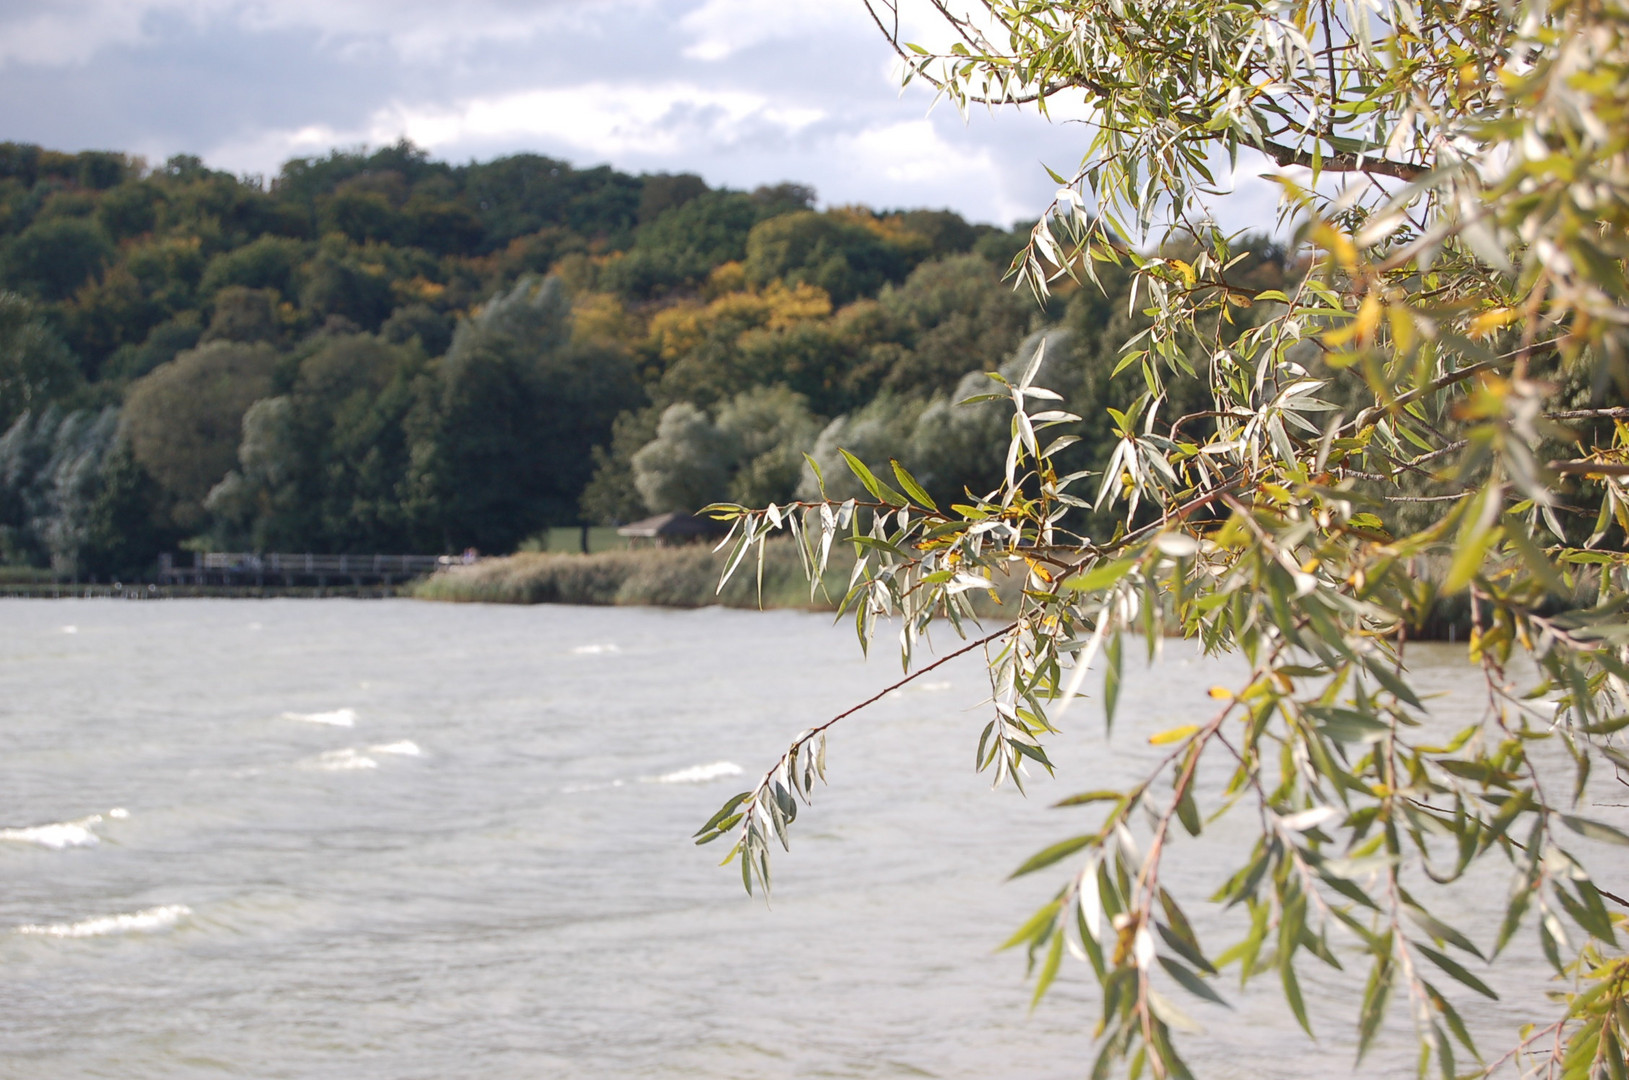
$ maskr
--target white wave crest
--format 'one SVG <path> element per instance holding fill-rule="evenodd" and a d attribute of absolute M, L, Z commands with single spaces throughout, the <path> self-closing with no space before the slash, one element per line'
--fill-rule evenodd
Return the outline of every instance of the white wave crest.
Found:
<path fill-rule="evenodd" d="M 651 782 L 662 783 L 703 783 L 729 776 L 740 775 L 743 771 L 739 765 L 728 761 L 718 761 L 711 763 L 693 766 L 654 777 Z"/>
<path fill-rule="evenodd" d="M 624 786 L 625 782 L 621 779 L 617 779 L 607 782 L 603 782 L 568 785 L 561 789 L 562 794 L 572 794 L 618 788 Z"/>
<path fill-rule="evenodd" d="M 401 740 L 395 742 L 370 746 L 367 751 L 374 753 L 388 754 L 417 757 L 422 755 L 422 750 L 416 743 L 410 740 Z"/>
<path fill-rule="evenodd" d="M 570 652 L 575 655 L 599 655 L 620 653 L 620 649 L 615 643 L 598 643 L 576 646 Z"/>
<path fill-rule="evenodd" d="M 60 632 L 64 634 L 77 634 L 79 631 L 77 625 L 65 625 L 60 628 Z"/>
<path fill-rule="evenodd" d="M 0 841 L 28 843 L 55 850 L 61 850 L 73 847 L 86 847 L 98 845 L 101 841 L 91 827 L 104 821 L 103 815 L 98 814 L 70 822 L 52 823 L 29 827 L 0 829 Z M 110 811 L 110 816 L 117 817 L 128 816 L 124 810 Z"/>
<path fill-rule="evenodd" d="M 149 932 L 172 926 L 182 918 L 191 914 L 191 909 L 184 905 L 165 905 L 136 912 L 97 917 L 72 923 L 24 925 L 15 928 L 14 934 L 63 938 L 83 938 L 135 932 Z"/>
<path fill-rule="evenodd" d="M 286 712 L 282 714 L 283 719 L 342 727 L 354 727 L 357 716 L 356 711 L 351 708 L 341 708 L 332 711 L 309 713 Z"/>
<path fill-rule="evenodd" d="M 378 762 L 355 749 L 354 747 L 326 752 L 314 758 L 307 759 L 301 763 L 302 767 L 319 771 L 350 771 L 374 769 L 378 768 Z"/>

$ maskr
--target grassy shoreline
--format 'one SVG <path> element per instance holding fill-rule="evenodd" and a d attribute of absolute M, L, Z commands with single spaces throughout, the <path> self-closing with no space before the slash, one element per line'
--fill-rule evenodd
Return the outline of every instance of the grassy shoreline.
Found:
<path fill-rule="evenodd" d="M 412 585 L 408 594 L 419 599 L 457 603 L 566 604 L 693 608 L 714 605 L 742 608 L 791 608 L 831 611 L 846 588 L 850 563 L 834 554 L 833 565 L 827 572 L 824 594 L 817 589 L 813 599 L 798 554 L 789 541 L 765 545 L 760 596 L 755 556 L 750 557 L 721 591 L 717 588 L 727 555 L 700 545 L 602 552 L 588 555 L 544 552 L 522 552 L 444 569 Z"/>
<path fill-rule="evenodd" d="M 721 592 L 716 589 L 727 556 L 701 545 L 609 551 L 587 555 L 556 552 L 523 552 L 445 569 L 404 588 L 403 594 L 417 599 L 459 603 L 535 604 L 555 603 L 600 606 L 641 606 L 695 608 L 713 605 L 749 609 L 791 609 L 832 611 L 846 591 L 853 558 L 845 545 L 835 545 L 823 588 L 812 595 L 797 552 L 790 540 L 778 540 L 765 545 L 761 597 L 758 589 L 755 557 L 750 556 Z M 1408 633 L 1412 641 L 1466 641 L 1470 619 L 1465 597 L 1426 596 L 1426 615 Z M 973 597 L 981 615 L 994 616 L 1016 599 L 1017 580 L 1000 582 L 1000 602 L 987 602 L 983 594 Z M 1421 569 L 1440 576 L 1441 567 L 1429 565 Z"/>

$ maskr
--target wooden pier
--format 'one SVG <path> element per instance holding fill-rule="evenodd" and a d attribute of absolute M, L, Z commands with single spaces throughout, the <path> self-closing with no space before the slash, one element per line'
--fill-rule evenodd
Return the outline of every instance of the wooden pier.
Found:
<path fill-rule="evenodd" d="M 396 585 L 463 561 L 453 556 L 378 554 L 323 555 L 308 553 L 210 553 L 194 553 L 191 566 L 179 565 L 173 555 L 160 556 L 157 583 L 162 586 L 275 586 L 290 587 L 347 584 L 354 586 Z"/>

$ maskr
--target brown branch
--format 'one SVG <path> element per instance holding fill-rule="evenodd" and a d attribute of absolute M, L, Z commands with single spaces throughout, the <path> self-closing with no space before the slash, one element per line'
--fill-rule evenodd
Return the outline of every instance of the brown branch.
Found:
<path fill-rule="evenodd" d="M 886 697 L 890 693 L 943 665 L 991 642 L 1015 628 L 1019 623 L 1013 622 L 954 651 L 928 665 L 914 671 L 867 699 L 809 730 L 793 743 L 793 748 L 806 744 L 815 736 L 820 734 L 842 720 Z M 760 788 L 768 784 L 787 758 L 784 754 L 765 775 Z"/>
<path fill-rule="evenodd" d="M 1388 413 L 1404 407 L 1430 394 L 1478 375 L 1495 369 L 1498 365 L 1493 361 L 1483 361 L 1441 376 L 1425 386 L 1403 394 L 1389 402 L 1375 405 L 1363 410 L 1348 424 L 1343 427 L 1359 430 Z"/>
<path fill-rule="evenodd" d="M 1362 154 L 1335 153 L 1319 157 L 1317 165 L 1323 172 L 1345 172 L 1372 173 L 1388 176 L 1405 181 L 1413 181 L 1429 172 L 1427 167 Z M 1265 139 L 1256 147 L 1282 167 L 1295 166 L 1314 168 L 1314 157 L 1309 151 Z"/>
<path fill-rule="evenodd" d="M 1584 419 L 1629 419 L 1629 407 L 1579 409 L 1548 412 L 1542 414 L 1548 419 L 1561 420 Z"/>
<path fill-rule="evenodd" d="M 800 742 L 806 742 L 809 737 L 820 733 L 851 715 L 882 699 L 887 695 L 946 663 L 993 641 L 1015 628 L 1019 623 L 1013 622 L 948 654 L 941 658 L 907 675 L 873 696 L 812 729 Z"/>
<path fill-rule="evenodd" d="M 1629 476 L 1629 464 L 1608 463 L 1586 460 L 1572 460 L 1570 461 L 1550 461 L 1548 466 L 1551 470 L 1564 475 L 1593 475 L 1613 477 Z"/>

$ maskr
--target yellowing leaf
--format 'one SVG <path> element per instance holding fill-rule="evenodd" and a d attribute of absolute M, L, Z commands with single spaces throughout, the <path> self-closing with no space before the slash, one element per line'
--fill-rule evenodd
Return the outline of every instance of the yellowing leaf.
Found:
<path fill-rule="evenodd" d="M 1197 733 L 1200 729 L 1198 725 L 1190 724 L 1167 730 L 1154 735 L 1149 738 L 1150 745 L 1165 745 L 1183 740 Z"/>
<path fill-rule="evenodd" d="M 1392 305 L 1386 310 L 1393 340 L 1399 353 L 1408 353 L 1413 346 L 1416 336 L 1416 328 L 1414 320 L 1406 306 Z"/>
<path fill-rule="evenodd" d="M 1520 313 L 1515 309 L 1508 307 L 1500 307 L 1482 313 L 1473 319 L 1469 328 L 1469 336 L 1476 339 L 1484 338 L 1518 318 Z"/>
<path fill-rule="evenodd" d="M 1208 691 L 1208 695 L 1212 698 L 1220 700 L 1231 700 L 1235 696 L 1231 690 L 1223 686 L 1217 685 L 1211 687 Z"/>
<path fill-rule="evenodd" d="M 1324 222 L 1320 222 L 1311 232 L 1311 239 L 1331 253 L 1343 269 L 1350 272 L 1357 268 L 1357 249 L 1348 236 Z"/>

